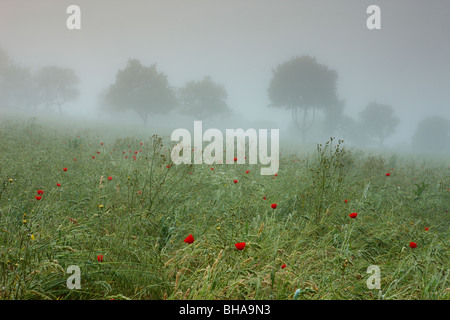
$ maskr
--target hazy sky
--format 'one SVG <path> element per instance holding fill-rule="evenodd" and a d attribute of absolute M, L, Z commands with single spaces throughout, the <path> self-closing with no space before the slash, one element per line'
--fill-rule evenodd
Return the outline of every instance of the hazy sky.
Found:
<path fill-rule="evenodd" d="M 0 45 L 18 62 L 25 66 L 41 67 L 49 64 L 75 68 L 81 80 L 80 88 L 82 94 L 76 104 L 80 113 L 85 114 L 95 111 L 97 93 L 113 82 L 118 69 L 124 68 L 129 58 L 136 58 L 146 65 L 157 63 L 158 70 L 167 74 L 171 86 L 181 86 L 188 80 L 199 80 L 206 75 L 225 86 L 228 92 L 230 106 L 248 119 L 267 119 L 281 124 L 290 118 L 290 111 L 268 108 L 267 91 L 273 68 L 294 56 L 308 54 L 316 57 L 318 62 L 338 72 L 338 93 L 346 102 L 345 114 L 355 117 L 372 100 L 392 105 L 401 122 L 392 141 L 408 141 L 419 120 L 429 115 L 439 115 L 450 118 L 450 1 L 438 0 L 398 0 L 394 1 L 336 0 L 144 0 L 140 1 L 86 0 L 69 1 L 61 0 L 0 0 Z M 81 30 L 67 30 L 66 25 L 66 9 L 71 3 L 81 7 Z M 373 3 L 381 7 L 381 30 L 370 30 L 366 28 L 367 7 Z"/>

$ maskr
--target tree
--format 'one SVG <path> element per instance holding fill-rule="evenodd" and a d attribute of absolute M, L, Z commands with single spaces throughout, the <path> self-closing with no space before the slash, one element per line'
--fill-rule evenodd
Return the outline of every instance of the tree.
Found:
<path fill-rule="evenodd" d="M 57 67 L 58 66 L 48 66 L 41 69 L 37 74 L 35 78 L 40 101 L 47 106 L 53 105 L 57 107 L 60 113 L 62 113 L 62 105 L 70 101 L 76 100 L 79 95 L 77 87 L 79 80 L 73 69 Z"/>
<path fill-rule="evenodd" d="M 18 66 L 9 56 L 6 51 L 0 48 L 0 107 L 9 108 L 28 108 L 31 106 L 36 106 L 38 102 L 35 83 L 32 76 L 30 68 Z"/>
<path fill-rule="evenodd" d="M 412 145 L 416 150 L 431 153 L 450 153 L 450 121 L 442 117 L 437 116 L 433 116 L 425 119 L 419 122 L 416 130 L 412 138 Z"/>
<path fill-rule="evenodd" d="M 130 59 L 125 69 L 118 71 L 115 83 L 102 92 L 100 96 L 100 104 L 102 108 L 114 111 L 122 111 L 126 109 L 134 110 L 143 120 L 144 125 L 147 125 L 148 116 L 152 113 L 165 114 L 169 113 L 176 105 L 176 100 L 175 95 L 168 83 L 167 76 L 157 71 L 156 64 L 149 67 L 143 66 L 138 60 Z"/>
<path fill-rule="evenodd" d="M 375 138 L 378 142 L 380 147 L 382 146 L 385 139 L 390 136 L 395 132 L 395 129 L 399 123 L 399 119 L 394 115 L 394 110 L 390 105 L 380 104 L 376 102 L 372 102 L 367 105 L 365 109 L 358 114 L 361 120 L 361 124 L 367 134 L 369 134 L 371 138 Z"/>
<path fill-rule="evenodd" d="M 226 89 L 222 85 L 214 83 L 210 77 L 204 77 L 203 81 L 191 81 L 178 91 L 180 107 L 179 112 L 183 114 L 195 116 L 199 121 L 221 115 L 225 116 L 230 114 L 231 110 L 226 102 L 227 96 Z"/>
<path fill-rule="evenodd" d="M 338 101 L 336 93 L 336 87 L 337 75 L 336 71 L 329 69 L 325 66 L 317 63 L 315 58 L 308 56 L 296 57 L 280 65 L 273 71 L 273 75 L 268 90 L 268 95 L 271 102 L 270 106 L 274 107 L 290 109 L 296 128 L 301 132 L 303 141 L 305 141 L 306 133 L 314 123 L 315 112 L 317 108 L 324 110 L 338 106 L 340 102 Z M 303 111 L 303 115 L 302 124 L 300 124 L 298 113 L 299 109 Z M 312 111 L 312 118 L 308 127 L 307 123 L 307 117 L 310 110 Z"/>

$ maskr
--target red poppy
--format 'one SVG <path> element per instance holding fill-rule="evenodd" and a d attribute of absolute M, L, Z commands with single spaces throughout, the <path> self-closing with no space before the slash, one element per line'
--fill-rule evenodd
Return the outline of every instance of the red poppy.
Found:
<path fill-rule="evenodd" d="M 244 173 L 248 174 L 250 171 L 251 170 L 248 170 Z"/>
<path fill-rule="evenodd" d="M 72 160 L 77 161 L 77 159 L 75 158 Z"/>
<path fill-rule="evenodd" d="M 138 154 L 138 151 L 135 151 L 135 154 Z"/>
<path fill-rule="evenodd" d="M 67 168 L 63 168 L 63 171 L 66 172 L 67 172 L 68 169 Z"/>
<path fill-rule="evenodd" d="M 95 156 L 93 156 L 92 159 L 95 159 Z"/>
<path fill-rule="evenodd" d="M 278 176 L 277 172 L 275 175 L 276 176 Z"/>
<path fill-rule="evenodd" d="M 271 208 L 274 209 L 278 208 L 277 207 L 277 205 L 278 204 L 275 203 L 271 204 Z"/>
<path fill-rule="evenodd" d="M 348 201 L 348 199 L 345 199 L 344 202 L 347 203 Z"/>
<path fill-rule="evenodd" d="M 212 167 L 209 169 L 214 170 L 214 168 Z"/>
<path fill-rule="evenodd" d="M 425 227 L 425 231 L 428 231 L 429 229 L 429 227 Z"/>
<path fill-rule="evenodd" d="M 284 264 L 281 266 L 281 270 L 282 269 L 286 268 L 286 264 Z"/>
<path fill-rule="evenodd" d="M 191 234 L 185 238 L 184 241 L 186 243 L 190 244 L 194 242 L 194 236 L 193 238 L 192 234 Z"/>
<path fill-rule="evenodd" d="M 235 179 L 233 182 L 236 184 L 238 183 L 238 180 Z"/>
<path fill-rule="evenodd" d="M 37 190 L 37 194 L 40 195 L 41 195 L 45 192 L 42 190 Z"/>
<path fill-rule="evenodd" d="M 56 187 L 61 187 L 61 184 L 59 183 L 55 184 L 58 186 Z"/>
<path fill-rule="evenodd" d="M 412 248 L 416 248 L 417 247 L 417 243 L 413 242 L 410 242 L 409 246 Z"/>
<path fill-rule="evenodd" d="M 352 218 L 356 218 L 358 213 L 353 213 L 349 214 L 349 217 Z"/>
<path fill-rule="evenodd" d="M 140 145 L 142 146 L 143 144 L 141 141 Z"/>
<path fill-rule="evenodd" d="M 234 162 L 238 161 L 237 160 L 236 156 L 234 159 Z"/>
<path fill-rule="evenodd" d="M 97 154 L 100 154 L 100 151 L 97 151 Z"/>
<path fill-rule="evenodd" d="M 98 254 L 97 259 L 99 262 L 103 262 L 103 255 L 99 255 Z"/>
<path fill-rule="evenodd" d="M 112 176 L 109 176 L 108 179 L 110 182 L 112 180 Z"/>
<path fill-rule="evenodd" d="M 263 200 L 266 200 L 266 197 L 264 195 Z"/>
<path fill-rule="evenodd" d="M 42 196 L 35 196 L 36 200 L 38 200 L 38 201 L 42 199 Z"/>
<path fill-rule="evenodd" d="M 103 143 L 99 143 L 102 145 L 103 145 Z"/>
<path fill-rule="evenodd" d="M 390 173 L 386 173 L 386 176 L 390 176 L 392 174 Z"/>
<path fill-rule="evenodd" d="M 166 168 L 170 168 L 172 166 L 168 165 L 167 164 Z"/>
<path fill-rule="evenodd" d="M 235 245 L 238 251 L 239 250 L 243 250 L 246 244 L 244 243 L 246 242 L 242 242 L 240 243 L 236 243 Z"/>

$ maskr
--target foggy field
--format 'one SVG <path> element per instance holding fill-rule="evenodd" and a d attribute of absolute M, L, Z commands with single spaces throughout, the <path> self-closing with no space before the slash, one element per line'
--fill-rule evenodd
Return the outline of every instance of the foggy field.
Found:
<path fill-rule="evenodd" d="M 281 144 L 280 168 L 276 176 L 259 175 L 260 165 L 172 165 L 168 132 L 145 128 L 110 125 L 105 120 L 97 123 L 33 119 L 2 119 L 0 132 L 0 299 L 288 299 L 449 299 L 449 244 L 450 163 L 447 155 L 431 156 L 365 151 L 334 141 L 320 141 L 320 147 L 299 148 L 298 154 L 292 154 L 293 146 Z M 368 289 L 366 282 L 371 275 L 366 271 L 371 264 L 380 267 L 381 290 Z M 67 271 L 68 266 L 78 266 L 81 272 L 80 289 L 69 290 L 67 282 L 72 273 Z M 190 234 L 194 237 L 194 243 L 183 242 Z M 243 242 L 245 246 L 241 251 L 236 244 Z M 162 135 L 162 139 L 151 137 L 155 133 Z"/>

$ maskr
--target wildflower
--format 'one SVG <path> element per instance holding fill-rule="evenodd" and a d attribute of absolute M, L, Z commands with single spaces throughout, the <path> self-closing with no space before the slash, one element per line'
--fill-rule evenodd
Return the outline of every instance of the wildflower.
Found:
<path fill-rule="evenodd" d="M 63 171 L 66 172 L 67 172 L 68 169 L 67 168 L 63 168 Z"/>
<path fill-rule="evenodd" d="M 95 159 L 95 156 L 92 156 L 92 159 Z"/>
<path fill-rule="evenodd" d="M 265 197 L 264 195 L 263 200 L 266 200 L 266 196 Z"/>
<path fill-rule="evenodd" d="M 429 229 L 429 227 L 425 227 L 425 231 L 428 231 Z"/>
<path fill-rule="evenodd" d="M 38 201 L 42 199 L 42 196 L 35 196 L 36 200 L 38 200 Z"/>
<path fill-rule="evenodd" d="M 45 192 L 42 190 L 37 190 L 37 194 L 40 195 L 41 195 Z"/>
<path fill-rule="evenodd" d="M 58 186 L 56 187 L 61 187 L 61 184 L 59 183 L 55 184 Z"/>
<path fill-rule="evenodd" d="M 271 208 L 274 209 L 278 208 L 277 207 L 277 205 L 278 204 L 275 203 L 271 204 Z"/>
<path fill-rule="evenodd" d="M 97 154 L 100 154 L 100 151 L 97 151 Z"/>
<path fill-rule="evenodd" d="M 410 242 L 409 246 L 412 248 L 416 248 L 417 247 L 417 243 L 413 242 Z"/>
<path fill-rule="evenodd" d="M 344 202 L 347 203 L 348 201 L 348 199 L 345 199 Z"/>
<path fill-rule="evenodd" d="M 102 145 L 103 145 L 103 143 L 99 143 Z"/>
<path fill-rule="evenodd" d="M 25 219 L 23 219 L 23 223 L 26 224 L 27 222 L 27 220 Z"/>
<path fill-rule="evenodd" d="M 244 173 L 248 174 L 250 171 L 251 170 L 248 170 Z"/>
<path fill-rule="evenodd" d="M 286 264 L 284 264 L 281 266 L 281 270 L 282 269 L 286 268 Z"/>
<path fill-rule="evenodd" d="M 10 178 L 9 181 L 11 184 L 13 181 L 13 179 Z"/>
<path fill-rule="evenodd" d="M 103 262 L 103 255 L 98 255 L 97 258 L 98 262 Z"/>
<path fill-rule="evenodd" d="M 243 250 L 246 244 L 244 243 L 246 242 L 242 242 L 240 243 L 236 243 L 235 245 L 238 251 L 239 250 Z"/>
<path fill-rule="evenodd" d="M 238 180 L 235 179 L 233 182 L 236 184 L 238 183 Z"/>
<path fill-rule="evenodd" d="M 214 168 L 212 167 L 209 169 L 214 170 Z"/>
<path fill-rule="evenodd" d="M 30 237 L 32 239 L 30 240 L 35 240 L 35 237 L 33 233 Z"/>
<path fill-rule="evenodd" d="M 274 176 L 278 176 L 277 172 Z"/>
<path fill-rule="evenodd" d="M 112 176 L 109 176 L 108 179 L 110 182 L 112 180 Z"/>
<path fill-rule="evenodd" d="M 237 162 L 237 157 L 235 157 L 234 160 L 234 162 Z"/>
<path fill-rule="evenodd" d="M 170 168 L 172 166 L 168 165 L 167 164 L 166 168 Z"/>
<path fill-rule="evenodd" d="M 104 206 L 103 205 L 99 205 L 99 207 L 101 210 Z"/>
<path fill-rule="evenodd" d="M 75 158 L 72 160 L 75 162 L 78 160 Z"/>
<path fill-rule="evenodd" d="M 190 244 L 194 242 L 194 236 L 193 238 L 192 234 L 191 234 L 185 238 L 184 241 L 186 243 Z"/>
<path fill-rule="evenodd" d="M 357 213 L 352 213 L 348 215 L 350 216 L 348 217 L 352 218 L 356 218 L 357 217 Z"/>
<path fill-rule="evenodd" d="M 390 176 L 392 174 L 390 173 L 386 173 L 386 176 Z"/>
<path fill-rule="evenodd" d="M 140 145 L 142 146 L 143 144 L 141 141 Z"/>

